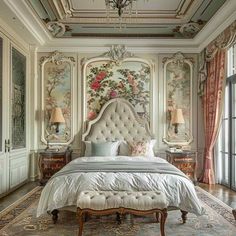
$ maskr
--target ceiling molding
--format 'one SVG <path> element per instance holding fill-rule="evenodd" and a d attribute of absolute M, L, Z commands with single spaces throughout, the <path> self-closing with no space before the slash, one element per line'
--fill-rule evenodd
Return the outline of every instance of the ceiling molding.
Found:
<path fill-rule="evenodd" d="M 5 3 L 11 10 L 19 19 L 24 25 L 31 33 L 33 37 L 37 40 L 37 42 L 41 45 L 45 44 L 46 42 L 52 38 L 48 32 L 43 28 L 45 27 L 40 27 L 40 22 L 31 11 L 29 7 L 25 2 L 26 1 L 10 0 L 3 0 Z"/>
<path fill-rule="evenodd" d="M 234 0 L 228 0 L 224 5 L 222 9 L 220 9 L 204 27 L 195 38 L 197 44 L 199 44 L 199 51 L 201 51 L 213 40 L 226 28 L 236 20 L 236 1 Z"/>
<path fill-rule="evenodd" d="M 26 51 L 30 50 L 29 49 L 29 46 L 22 37 L 21 37 L 17 34 L 15 32 L 9 25 L 0 18 L 0 31 L 8 38 L 21 48 Z"/>
<path fill-rule="evenodd" d="M 225 28 L 236 18 L 236 0 L 228 0 L 224 5 L 211 19 L 197 35 L 194 39 L 186 39 L 146 38 L 70 38 L 53 38 L 39 19 L 32 13 L 32 9 L 26 4 L 25 0 L 21 1 L 17 0 L 3 0 L 14 12 L 26 27 L 30 30 L 31 34 L 35 37 L 38 42 L 39 47 L 39 51 L 48 50 L 51 48 L 61 48 L 64 50 L 70 51 L 91 52 L 92 54 L 92 50 L 96 50 L 96 52 L 101 52 L 101 49 L 107 48 L 110 44 L 124 44 L 128 47 L 141 52 L 154 52 L 153 50 L 160 52 L 160 50 L 173 51 L 178 49 L 184 52 L 184 50 L 188 52 L 199 52 Z"/>
<path fill-rule="evenodd" d="M 127 46 L 127 44 L 124 45 L 128 48 L 126 49 L 131 52 L 136 54 L 138 53 L 143 54 L 164 53 L 168 52 L 169 53 L 175 53 L 179 51 L 183 52 L 184 53 L 199 53 L 199 51 L 198 47 L 192 48 L 194 47 L 184 47 L 186 48 L 179 46 L 173 47 L 173 45 L 170 47 L 137 47 Z M 61 52 L 75 53 L 79 53 L 84 54 L 82 53 L 100 54 L 105 52 L 103 51 L 107 51 L 109 50 L 112 43 L 109 44 L 111 45 L 104 47 L 105 46 L 100 46 L 94 47 L 88 46 L 80 47 L 82 46 L 70 47 L 40 47 L 38 48 L 38 52 L 52 52 L 56 50 L 58 50 Z"/>

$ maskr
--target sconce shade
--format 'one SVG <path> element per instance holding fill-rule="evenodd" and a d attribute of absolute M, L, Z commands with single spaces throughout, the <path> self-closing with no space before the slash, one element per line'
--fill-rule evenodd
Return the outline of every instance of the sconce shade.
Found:
<path fill-rule="evenodd" d="M 182 109 L 176 109 L 172 111 L 171 116 L 171 124 L 183 124 L 185 123 L 183 115 Z"/>
<path fill-rule="evenodd" d="M 65 123 L 65 119 L 64 119 L 61 108 L 57 107 L 53 109 L 51 115 L 50 122 L 53 123 Z"/>

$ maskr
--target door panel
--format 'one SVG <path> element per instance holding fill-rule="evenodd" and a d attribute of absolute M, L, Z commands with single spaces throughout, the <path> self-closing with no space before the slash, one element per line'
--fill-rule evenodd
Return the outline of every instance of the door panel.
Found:
<path fill-rule="evenodd" d="M 28 175 L 27 168 L 27 159 L 24 155 L 23 157 L 14 158 L 10 159 L 10 188 L 12 188 L 18 185 L 26 180 L 27 180 Z"/>
<path fill-rule="evenodd" d="M 26 78 L 26 57 L 16 49 L 12 46 L 12 66 L 11 75 L 12 79 L 11 84 L 11 113 L 10 111 L 11 117 L 11 146 L 13 150 L 18 149 L 25 148 L 26 146 L 26 140 L 25 117 L 25 112 L 26 108 L 25 103 L 25 94 L 26 88 L 25 90 Z"/>
<path fill-rule="evenodd" d="M 3 193 L 8 191 L 8 182 L 7 178 L 8 174 L 7 175 L 8 171 L 7 173 L 8 170 L 7 165 L 8 167 L 7 162 L 7 160 L 5 156 L 1 156 L 0 159 L 0 195 L 3 194 Z"/>
<path fill-rule="evenodd" d="M 8 163 L 7 159 L 4 144 L 5 146 L 5 142 L 6 136 L 5 129 L 3 129 L 3 115 L 4 117 L 3 110 L 3 39 L 0 34 L 0 195 L 5 192 L 8 191 L 8 178 L 7 180 L 8 174 Z"/>

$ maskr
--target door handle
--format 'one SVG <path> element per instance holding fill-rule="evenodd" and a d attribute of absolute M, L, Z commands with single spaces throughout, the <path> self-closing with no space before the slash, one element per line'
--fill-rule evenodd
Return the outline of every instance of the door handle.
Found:
<path fill-rule="evenodd" d="M 5 141 L 5 152 L 10 152 L 10 139 L 6 140 Z"/>
<path fill-rule="evenodd" d="M 10 147 L 11 147 L 10 143 L 10 139 L 8 139 L 8 143 L 7 148 L 8 146 L 8 152 L 10 152 Z"/>

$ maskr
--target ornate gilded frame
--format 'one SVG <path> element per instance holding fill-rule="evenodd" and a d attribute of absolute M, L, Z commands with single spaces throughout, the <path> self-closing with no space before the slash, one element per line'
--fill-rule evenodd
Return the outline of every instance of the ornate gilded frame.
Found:
<path fill-rule="evenodd" d="M 41 77 L 41 140 L 45 145 L 48 141 L 50 144 L 57 145 L 68 145 L 73 141 L 75 132 L 73 123 L 73 119 L 75 110 L 74 108 L 75 94 L 75 86 L 74 82 L 75 74 L 75 61 L 74 57 L 68 57 L 57 51 L 54 51 L 48 56 L 41 57 L 40 61 Z M 45 71 L 45 65 L 48 63 L 52 63 L 56 65 L 61 65 L 65 62 L 69 64 L 70 68 L 70 75 L 71 89 L 70 87 L 71 96 L 70 115 L 71 113 L 70 122 L 70 134 L 67 139 L 62 140 L 62 139 L 53 140 L 53 139 L 50 140 L 49 138 L 45 136 L 46 129 L 45 122 L 45 113 L 46 109 L 45 104 L 45 75 L 44 77 Z"/>
<path fill-rule="evenodd" d="M 164 119 L 164 129 L 163 142 L 171 146 L 172 145 L 188 145 L 193 141 L 193 137 L 192 116 L 192 110 L 193 100 L 192 95 L 193 65 L 194 61 L 193 58 L 188 58 L 184 56 L 181 52 L 177 52 L 177 53 L 173 55 L 174 56 L 169 58 L 167 57 L 163 58 L 163 63 L 164 77 L 164 114 L 165 112 Z M 189 129 L 187 129 L 188 133 L 186 131 L 186 137 L 185 139 L 173 140 L 168 136 L 168 127 L 170 124 L 170 120 L 167 119 L 169 110 L 167 103 L 167 79 L 168 81 L 167 74 L 167 67 L 170 63 L 177 66 L 180 70 L 184 65 L 188 65 L 190 74 L 189 73 L 190 78 L 189 79 L 190 85 L 189 92 L 190 90 L 189 111 Z"/>

